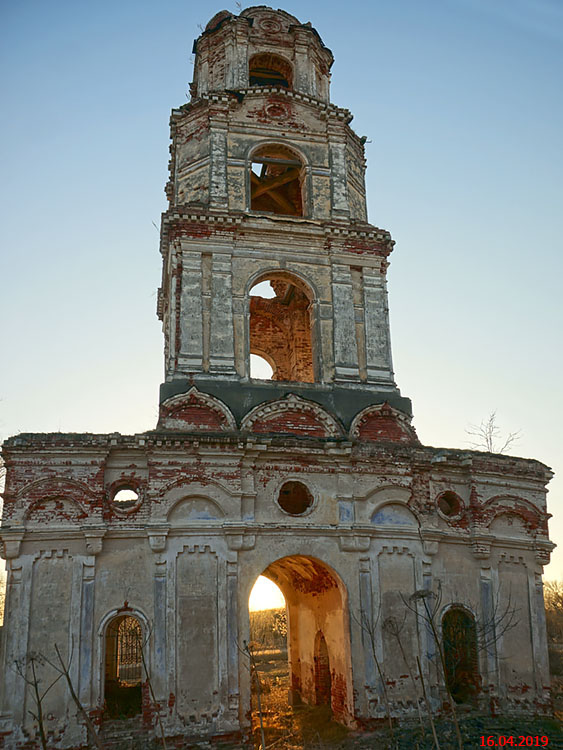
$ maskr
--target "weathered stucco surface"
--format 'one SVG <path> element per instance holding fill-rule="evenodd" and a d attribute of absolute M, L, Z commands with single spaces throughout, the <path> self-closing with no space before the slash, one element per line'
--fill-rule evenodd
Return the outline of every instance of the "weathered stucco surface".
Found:
<path fill-rule="evenodd" d="M 155 733 L 158 715 L 169 737 L 236 733 L 247 727 L 251 685 L 241 645 L 249 639 L 248 596 L 259 574 L 267 575 L 282 588 L 288 607 L 291 698 L 329 702 L 336 717 L 351 726 L 386 714 L 377 656 L 393 715 L 416 713 L 420 684 L 410 676 L 419 657 L 431 700 L 437 710 L 446 697 L 437 672 L 436 645 L 421 618 L 425 592 L 442 592 L 437 624 L 454 608 L 476 625 L 497 629 L 471 666 L 476 698 L 488 710 L 545 711 L 549 706 L 549 681 L 541 574 L 552 547 L 547 534 L 546 487 L 551 471 L 536 460 L 421 446 L 411 423 L 411 406 L 393 381 L 385 274 L 393 244 L 389 233 L 366 223 L 363 144 L 350 128 L 351 114 L 329 103 L 329 71 L 333 58 L 314 29 L 283 12 L 261 7 L 215 16 L 197 42 L 192 101 L 171 113 L 170 209 L 163 215 L 161 241 L 163 272 L 158 305 L 165 341 L 165 373 L 157 429 L 136 435 L 22 434 L 7 440 L 2 451 L 8 471 L 0 545 L 8 570 L 8 594 L 0 654 L 0 748 L 36 747 L 32 697 L 15 666 L 27 669 L 34 653 L 53 658 L 55 643 L 70 663 L 70 674 L 81 703 L 99 725 L 115 691 L 138 690 L 139 725 L 146 734 Z M 54 748 L 77 747 L 87 736 L 62 680 L 47 696 L 44 712 Z M 119 661 L 119 629 L 125 622 L 142 634 L 144 663 Z M 299 513 L 282 509 L 280 492 L 298 482 L 307 501 Z M 274 367 L 274 381 L 249 378 L 250 352 L 264 356 Z M 251 288 L 269 279 L 276 295 L 271 300 L 251 295 Z M 514 608 L 518 614 L 510 629 L 504 629 L 497 613 Z M 401 622 L 404 657 L 389 623 Z M 39 664 L 44 681 L 54 674 L 48 665 Z"/>

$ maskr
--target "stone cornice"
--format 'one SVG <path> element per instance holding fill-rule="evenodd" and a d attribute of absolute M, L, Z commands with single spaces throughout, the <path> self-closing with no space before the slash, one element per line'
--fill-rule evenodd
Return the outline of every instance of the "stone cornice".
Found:
<path fill-rule="evenodd" d="M 290 90 L 280 86 L 255 86 L 232 91 L 206 93 L 177 108 L 172 109 L 170 121 L 172 127 L 187 115 L 202 107 L 212 105 L 222 105 L 227 108 L 231 103 L 236 103 L 245 98 L 262 98 L 274 95 L 300 102 L 313 106 L 320 111 L 320 117 L 327 120 L 332 119 L 347 125 L 353 120 L 353 116 L 349 109 L 341 108 L 334 104 L 325 102 L 306 94 Z M 354 132 L 355 138 L 359 137 Z"/>
<path fill-rule="evenodd" d="M 286 434 L 278 436 L 272 435 L 244 434 L 239 431 L 213 433 L 154 430 L 134 435 L 78 433 L 22 433 L 4 440 L 3 453 L 8 461 L 20 454 L 67 454 L 69 449 L 88 455 L 96 452 L 102 459 L 109 449 L 153 451 L 158 450 L 169 451 L 191 449 L 204 445 L 208 447 L 230 445 L 241 454 L 258 450 L 262 453 L 268 450 L 279 452 L 301 450 L 306 452 L 317 451 L 322 455 L 328 452 L 334 457 L 339 453 L 345 461 L 353 460 L 356 467 L 360 469 L 363 463 L 369 465 L 387 458 L 410 464 L 412 468 L 421 471 L 456 473 L 482 478 L 497 477 L 502 482 L 519 477 L 532 484 L 546 484 L 553 475 L 551 469 L 537 460 L 504 455 L 418 445 L 408 445 L 383 441 L 371 442 L 352 441 L 347 437 L 305 437 Z"/>
<path fill-rule="evenodd" d="M 173 207 L 162 215 L 162 223 L 160 252 L 164 257 L 168 252 L 171 230 L 185 233 L 187 238 L 194 235 L 207 241 L 214 236 L 225 236 L 225 231 L 235 237 L 244 230 L 246 240 L 250 232 L 259 235 L 263 232 L 270 239 L 278 233 L 286 239 L 289 233 L 296 235 L 296 243 L 298 235 L 314 235 L 322 242 L 330 241 L 332 249 L 348 252 L 353 245 L 353 250 L 388 256 L 393 249 L 394 243 L 389 232 L 369 224 L 313 220 L 305 217 L 291 217 L 245 212 L 213 213 L 201 207 L 184 205 Z"/>

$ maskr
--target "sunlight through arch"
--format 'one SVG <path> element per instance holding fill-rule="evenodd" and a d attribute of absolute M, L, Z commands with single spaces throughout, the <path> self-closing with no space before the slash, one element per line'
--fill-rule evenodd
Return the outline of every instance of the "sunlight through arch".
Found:
<path fill-rule="evenodd" d="M 278 586 L 269 579 L 262 575 L 257 578 L 249 598 L 249 611 L 258 611 L 262 610 L 283 608 L 286 604 L 284 596 Z"/>

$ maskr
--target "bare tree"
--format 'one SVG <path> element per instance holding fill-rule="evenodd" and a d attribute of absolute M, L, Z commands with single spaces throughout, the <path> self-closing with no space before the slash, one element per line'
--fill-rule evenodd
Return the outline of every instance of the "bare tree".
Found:
<path fill-rule="evenodd" d="M 152 702 L 155 707 L 158 722 L 161 735 L 161 739 L 163 750 L 167 750 L 167 746 L 165 736 L 165 732 L 160 711 L 160 706 L 156 700 L 151 678 L 150 672 L 146 658 L 145 651 L 150 638 L 151 633 L 150 631 L 147 635 L 145 640 L 140 642 L 140 649 L 142 662 L 146 677 L 147 684 L 150 692 Z"/>
<path fill-rule="evenodd" d="M 497 423 L 497 416 L 495 410 L 485 419 L 479 425 L 471 424 L 465 431 L 472 439 L 468 444 L 473 448 L 477 450 L 486 450 L 487 452 L 500 454 L 507 453 L 516 442 L 521 439 L 521 430 L 503 435 L 500 428 Z"/>
<path fill-rule="evenodd" d="M 425 623 L 432 635 L 438 655 L 438 672 L 441 673 L 443 685 L 446 692 L 455 728 L 459 750 L 463 750 L 463 743 L 454 700 L 448 684 L 446 659 L 443 642 L 437 624 L 437 616 L 442 604 L 442 594 L 440 582 L 438 582 L 438 589 L 436 593 L 426 589 L 415 591 L 408 600 L 403 598 L 406 607 Z M 422 603 L 422 608 L 417 606 Z"/>
<path fill-rule="evenodd" d="M 40 654 L 35 652 L 31 652 L 23 659 L 16 661 L 14 667 L 15 671 L 25 682 L 31 690 L 31 694 L 35 705 L 35 710 L 28 709 L 28 712 L 37 723 L 38 727 L 42 750 L 48 750 L 47 737 L 45 729 L 43 707 L 43 702 L 46 696 L 62 675 L 58 674 L 56 678 L 43 689 L 40 674 L 40 668 L 46 664 L 44 657 Z"/>
<path fill-rule="evenodd" d="M 103 746 L 99 738 L 94 725 L 91 719 L 80 700 L 74 688 L 70 675 L 70 666 L 72 659 L 72 650 L 68 662 L 64 661 L 57 643 L 54 647 L 57 659 L 56 662 L 43 657 L 44 662 L 54 669 L 59 675 L 57 679 L 64 677 L 72 699 L 87 729 L 89 741 L 97 750 L 103 750 Z"/>
<path fill-rule="evenodd" d="M 390 634 L 396 641 L 400 651 L 403 660 L 410 678 L 413 690 L 413 694 L 416 698 L 416 703 L 421 727 L 424 733 L 424 725 L 420 706 L 420 702 L 415 677 L 405 651 L 402 640 L 401 635 L 406 619 L 406 614 L 401 623 L 394 617 L 388 617 L 383 624 L 383 630 Z M 438 747 L 434 724 L 430 711 L 429 715 L 433 733 L 437 747 Z"/>
<path fill-rule="evenodd" d="M 247 641 L 243 641 L 243 646 L 242 648 L 237 644 L 239 651 L 249 659 L 248 666 L 252 684 L 252 680 L 254 680 L 256 687 L 257 704 L 261 736 L 261 750 L 266 750 L 264 725 L 261 701 L 261 687 L 260 678 L 253 649 L 251 644 L 247 643 Z"/>

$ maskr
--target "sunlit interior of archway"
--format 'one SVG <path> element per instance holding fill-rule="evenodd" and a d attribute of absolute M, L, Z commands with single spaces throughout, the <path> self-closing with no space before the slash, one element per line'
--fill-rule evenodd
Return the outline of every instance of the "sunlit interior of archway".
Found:
<path fill-rule="evenodd" d="M 261 706 L 262 715 L 267 717 L 265 728 L 267 745 L 279 741 L 280 726 L 291 732 L 299 725 L 303 728 L 303 710 L 312 721 L 332 725 L 332 721 L 347 724 L 353 714 L 349 627 L 346 604 L 347 596 L 345 586 L 333 570 L 318 559 L 302 555 L 280 558 L 269 565 L 257 579 L 249 599 L 250 621 L 250 648 L 252 652 L 252 670 L 251 691 L 253 726 L 258 738 L 259 726 L 258 698 Z"/>

